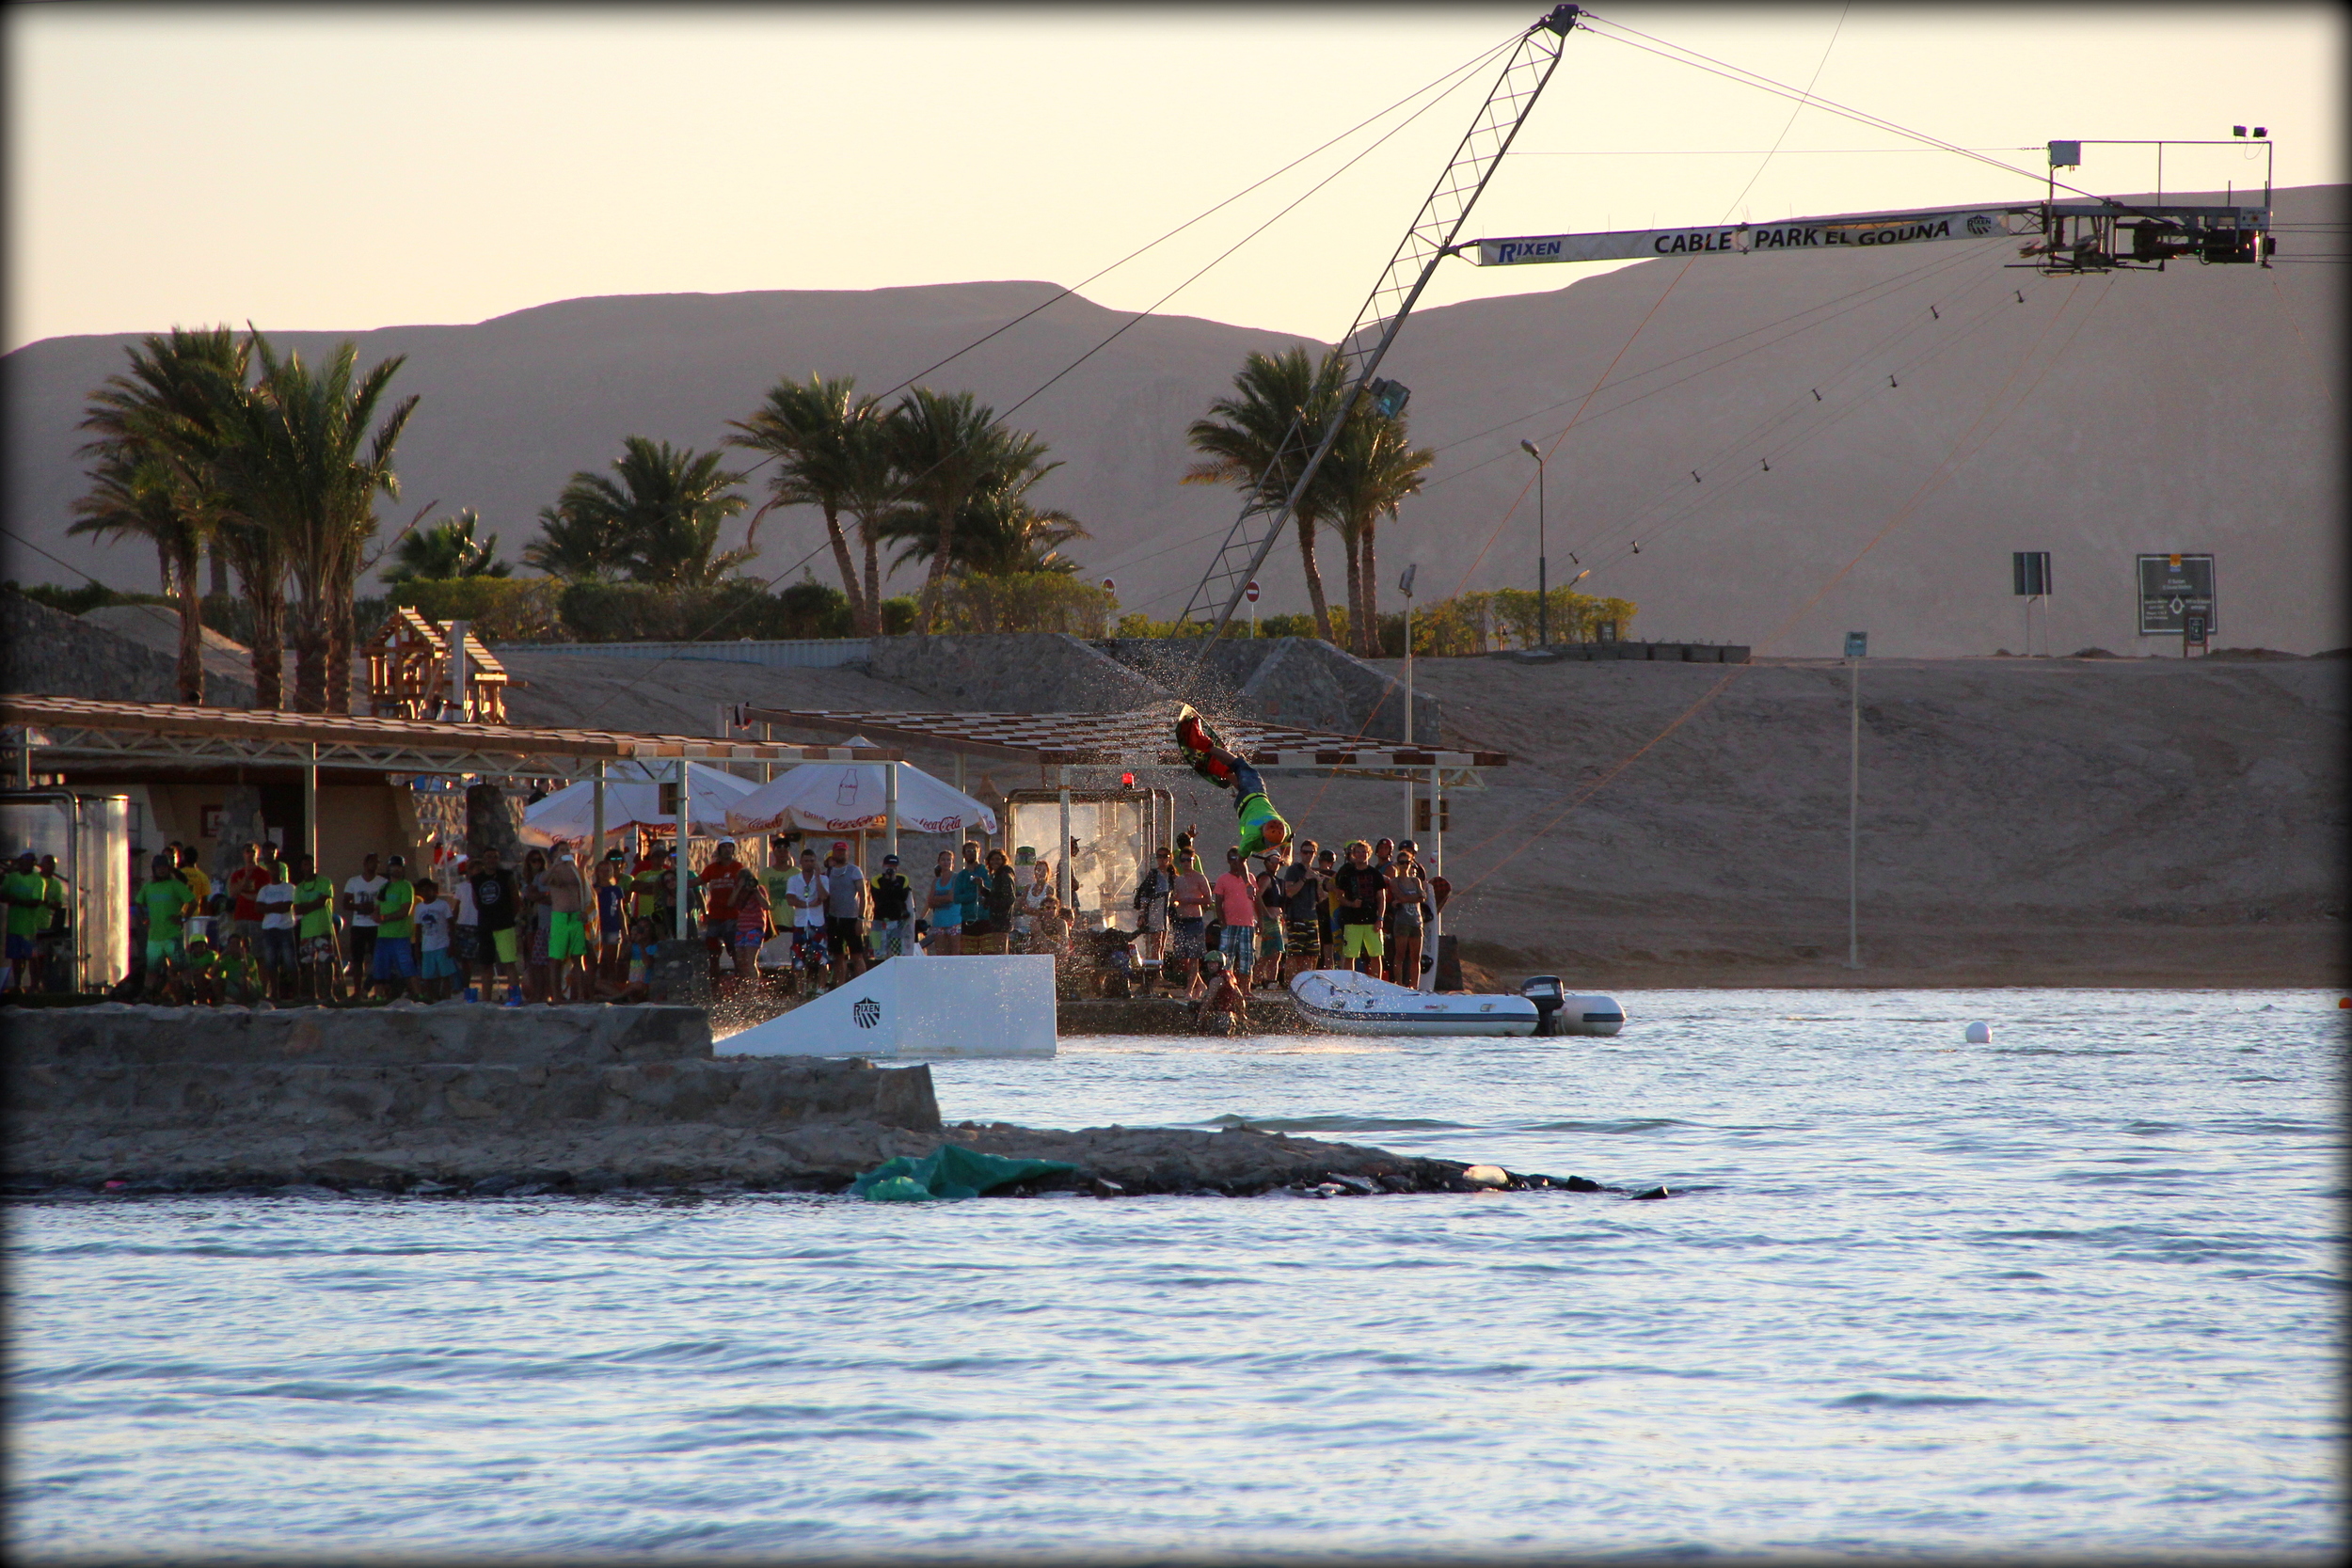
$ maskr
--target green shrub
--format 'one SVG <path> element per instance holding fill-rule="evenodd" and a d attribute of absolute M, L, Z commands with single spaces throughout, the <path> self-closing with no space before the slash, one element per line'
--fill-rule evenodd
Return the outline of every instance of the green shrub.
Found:
<path fill-rule="evenodd" d="M 96 609 L 123 604 L 153 604 L 176 607 L 179 601 L 168 595 L 123 593 L 93 580 L 73 589 L 53 584 L 22 585 L 11 579 L 0 585 L 31 600 L 68 614 L 80 615 Z"/>
<path fill-rule="evenodd" d="M 919 605 L 914 595 L 898 595 L 883 599 L 882 606 L 882 632 L 886 635 L 905 635 L 912 632 Z"/>
<path fill-rule="evenodd" d="M 484 576 L 450 578 L 415 578 L 391 587 L 384 602 L 387 614 L 392 607 L 408 606 L 431 621 L 468 620 L 475 635 L 488 641 L 528 641 L 558 640 L 563 635 L 558 605 L 563 584 L 550 578 L 497 578 Z"/>
<path fill-rule="evenodd" d="M 1110 591 L 1076 580 L 1069 574 L 1041 572 L 954 578 L 946 584 L 942 599 L 944 631 L 976 633 L 1020 632 L 1057 632 L 1089 638 L 1104 638 L 1117 601 Z"/>
<path fill-rule="evenodd" d="M 849 637 L 854 633 L 847 598 L 838 589 L 806 578 L 771 595 L 755 579 L 738 579 L 711 587 L 673 588 L 590 579 L 564 586 L 559 602 L 561 627 L 573 640 L 593 642 L 622 641 L 759 641 Z"/>

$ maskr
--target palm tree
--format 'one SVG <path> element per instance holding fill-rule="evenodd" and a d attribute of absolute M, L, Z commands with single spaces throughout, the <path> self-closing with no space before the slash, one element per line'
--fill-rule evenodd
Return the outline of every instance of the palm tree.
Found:
<path fill-rule="evenodd" d="M 633 435 L 625 439 L 623 455 L 611 466 L 618 481 L 586 469 L 573 473 L 552 513 L 565 535 L 560 549 L 568 556 L 592 544 L 603 543 L 606 554 L 585 556 L 604 568 L 621 565 L 634 581 L 670 587 L 707 586 L 718 582 L 753 553 L 750 549 L 716 550 L 723 521 L 745 509 L 744 498 L 732 492 L 746 475 L 720 469 L 721 452 L 699 453 Z M 542 559 L 554 559 L 557 548 L 537 552 Z M 550 547 L 557 546 L 554 528 L 548 529 Z"/>
<path fill-rule="evenodd" d="M 553 504 L 540 509 L 537 518 L 542 533 L 525 546 L 520 555 L 524 564 L 548 575 L 569 581 L 608 578 L 624 569 L 627 547 L 619 519 L 602 511 L 585 515 Z"/>
<path fill-rule="evenodd" d="M 1036 509 L 1026 499 L 1029 490 L 1061 464 L 1042 461 L 1041 448 L 1017 472 L 986 474 L 958 514 L 947 573 L 958 578 L 994 578 L 1041 573 L 1070 575 L 1078 570 L 1076 562 L 1059 553 L 1062 546 L 1092 535 L 1076 518 L 1059 509 Z M 906 544 L 892 566 L 934 558 L 938 537 L 922 510 L 901 507 L 888 515 L 882 526 L 883 536 Z"/>
<path fill-rule="evenodd" d="M 1324 512 L 1329 523 L 1342 536 L 1347 558 L 1350 639 L 1359 657 L 1377 657 L 1380 654 L 1375 531 L 1380 515 L 1395 516 L 1404 499 L 1422 490 L 1422 475 L 1435 460 L 1432 450 L 1411 448 L 1403 417 L 1382 417 L 1364 398 L 1349 419 L 1318 471 L 1314 489 L 1325 493 Z"/>
<path fill-rule="evenodd" d="M 1346 385 L 1346 366 L 1335 350 L 1311 363 L 1308 348 L 1301 344 L 1277 356 L 1250 352 L 1235 379 L 1233 395 L 1212 403 L 1209 418 L 1192 422 L 1186 439 L 1203 458 L 1185 472 L 1181 483 L 1230 483 L 1268 510 L 1279 506 L 1294 485 L 1311 450 L 1295 452 L 1277 467 L 1275 461 L 1295 422 L 1303 422 L 1309 443 L 1317 438 Z M 1315 528 L 1327 517 L 1328 486 L 1320 473 L 1293 515 L 1318 637 L 1333 641 L 1333 630 L 1316 559 Z"/>
<path fill-rule="evenodd" d="M 312 370 L 296 353 L 279 359 L 258 331 L 248 340 L 262 371 L 249 397 L 242 401 L 243 427 L 224 456 L 226 486 L 242 515 L 273 534 L 285 553 L 300 599 L 294 638 L 298 711 L 348 713 L 355 590 L 367 542 L 376 533 L 375 497 L 399 495 L 392 452 L 419 400 L 412 394 L 377 414 L 405 356 L 395 356 L 359 373 L 355 344 L 345 341 L 320 370 Z"/>
<path fill-rule="evenodd" d="M 167 588 L 180 599 L 181 635 L 175 676 L 177 701 L 200 705 L 204 693 L 199 568 L 202 536 L 183 511 L 171 479 L 160 463 L 127 448 L 101 453 L 91 472 L 91 489 L 72 505 L 77 520 L 69 526 L 68 532 L 112 539 L 134 535 L 152 541 L 167 565 Z"/>
<path fill-rule="evenodd" d="M 918 386 L 905 395 L 888 417 L 889 445 L 906 496 L 929 522 L 932 533 L 927 576 L 917 604 L 915 633 L 928 636 L 935 625 L 941 585 L 953 560 L 956 527 L 967 501 L 992 474 L 1015 475 L 1041 464 L 1047 447 L 1034 436 L 1004 429 L 989 406 L 977 403 L 971 393 L 941 394 Z"/>
<path fill-rule="evenodd" d="M 196 555 L 208 545 L 234 560 L 255 624 L 252 655 L 257 699 L 263 707 L 279 706 L 279 601 L 285 570 L 282 555 L 250 527 L 222 485 L 223 462 L 240 435 L 240 411 L 246 397 L 247 347 L 226 326 L 151 335 L 129 351 L 129 373 L 113 376 L 92 393 L 82 426 L 96 437 L 80 450 L 96 460 L 93 492 L 78 507 L 80 531 L 115 535 L 135 531 L 154 539 L 173 556 L 183 615 L 177 677 L 182 701 L 200 704 L 203 690 L 201 601 Z"/>
<path fill-rule="evenodd" d="M 766 512 L 777 506 L 814 505 L 819 509 L 860 635 L 880 635 L 878 528 L 898 493 L 883 427 L 884 416 L 879 398 L 856 395 L 854 378 L 825 378 L 813 374 L 806 382 L 779 381 L 749 420 L 731 421 L 727 445 L 767 452 L 778 464 L 770 480 L 771 499 L 755 514 L 747 529 L 747 547 Z M 840 519 L 845 511 L 857 520 L 864 547 L 864 576 L 857 573 Z"/>
<path fill-rule="evenodd" d="M 476 510 L 465 507 L 453 515 L 445 516 L 427 529 L 410 531 L 400 539 L 394 552 L 395 567 L 382 576 L 388 585 L 416 580 L 475 578 L 505 578 L 512 575 L 512 564 L 495 559 L 499 537 L 495 532 L 477 543 L 474 534 L 480 520 Z"/>

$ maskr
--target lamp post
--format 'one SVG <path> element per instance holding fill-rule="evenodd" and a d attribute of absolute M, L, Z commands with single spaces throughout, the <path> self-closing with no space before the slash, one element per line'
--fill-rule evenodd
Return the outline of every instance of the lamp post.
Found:
<path fill-rule="evenodd" d="M 1418 563 L 1407 563 L 1397 584 L 1405 602 L 1403 743 L 1408 749 L 1414 744 L 1413 691 L 1412 600 Z M 1407 770 L 1404 775 L 1406 784 L 1406 813 L 1402 836 L 1410 837 L 1414 832 L 1415 780 Z"/>
<path fill-rule="evenodd" d="M 1544 454 L 1530 440 L 1522 439 L 1521 448 L 1538 463 L 1538 617 L 1539 647 L 1549 647 L 1547 573 L 1545 542 L 1547 466 Z"/>

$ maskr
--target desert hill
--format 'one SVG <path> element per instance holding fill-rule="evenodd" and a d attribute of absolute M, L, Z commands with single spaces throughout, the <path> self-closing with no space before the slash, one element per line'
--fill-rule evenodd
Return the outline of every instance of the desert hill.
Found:
<path fill-rule="evenodd" d="M 2210 550 L 2218 557 L 2220 642 L 2310 652 L 2344 643 L 2337 442 L 2343 316 L 2334 264 L 2201 268 L 2063 281 L 2011 269 L 2006 242 L 1903 250 L 1649 262 L 1555 290 L 1434 309 L 1415 318 L 1385 370 L 1413 388 L 1414 436 L 1438 451 L 1429 488 L 1383 531 L 1384 578 L 1411 558 L 1424 563 L 1421 594 L 1533 581 L 1536 517 L 1521 436 L 1548 445 L 1613 358 L 1624 356 L 1549 464 L 1548 542 L 1557 582 L 1593 566 L 1587 586 L 1636 599 L 1650 636 L 1750 642 L 1770 653 L 1827 654 L 1849 626 L 1871 630 L 1873 653 L 1931 657 L 2023 646 L 2008 552 L 2053 550 L 2058 593 L 2034 647 L 2135 650 L 2131 557 L 2141 550 Z M 631 432 L 707 447 L 779 374 L 849 373 L 880 391 L 1051 295 L 1043 282 L 990 282 L 872 291 L 611 297 L 564 301 L 469 325 L 401 326 L 358 334 L 362 356 L 410 356 L 397 386 L 425 397 L 403 448 L 404 499 L 386 510 L 395 527 L 424 503 L 477 506 L 512 555 L 570 470 L 603 466 Z M 1069 463 L 1039 493 L 1093 527 L 1079 559 L 1117 581 L 1125 606 L 1167 616 L 1179 609 L 1232 514 L 1226 494 L 1175 483 L 1187 459 L 1181 435 L 1248 352 L 1299 340 L 1192 318 L 1149 317 L 1018 411 Z M 42 341 L 0 359 L 7 393 L 6 517 L 13 533 L 123 588 L 150 585 L 150 561 L 61 537 L 80 481 L 73 427 L 84 393 L 119 364 L 128 334 Z M 928 378 L 1009 407 L 1107 336 L 1124 317 L 1073 296 Z M 2280 191 L 2282 261 L 2335 252 L 2343 187 Z M 773 514 L 762 531 L 761 568 L 779 573 L 818 542 L 813 516 Z M 1304 607 L 1295 550 L 1279 550 L 1267 573 L 1267 610 Z M 61 579 L 65 569 L 9 541 L 9 576 Z M 278 341 L 314 354 L 342 334 L 290 331 Z"/>

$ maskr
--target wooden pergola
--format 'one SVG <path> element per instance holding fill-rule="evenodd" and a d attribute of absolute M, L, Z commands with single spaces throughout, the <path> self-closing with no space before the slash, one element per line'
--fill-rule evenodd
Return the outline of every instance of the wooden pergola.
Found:
<path fill-rule="evenodd" d="M 321 769 L 348 775 L 561 779 L 596 782 L 596 827 L 601 840 L 603 784 L 612 763 L 670 764 L 676 775 L 681 822 L 691 806 L 689 763 L 896 762 L 903 753 L 883 747 L 770 742 L 688 736 L 356 717 L 0 693 L 0 745 L 9 752 L 11 782 L 27 790 L 36 772 L 100 768 L 119 775 L 145 773 L 166 778 L 209 768 L 300 771 L 304 788 L 305 850 L 317 857 L 317 792 Z"/>

